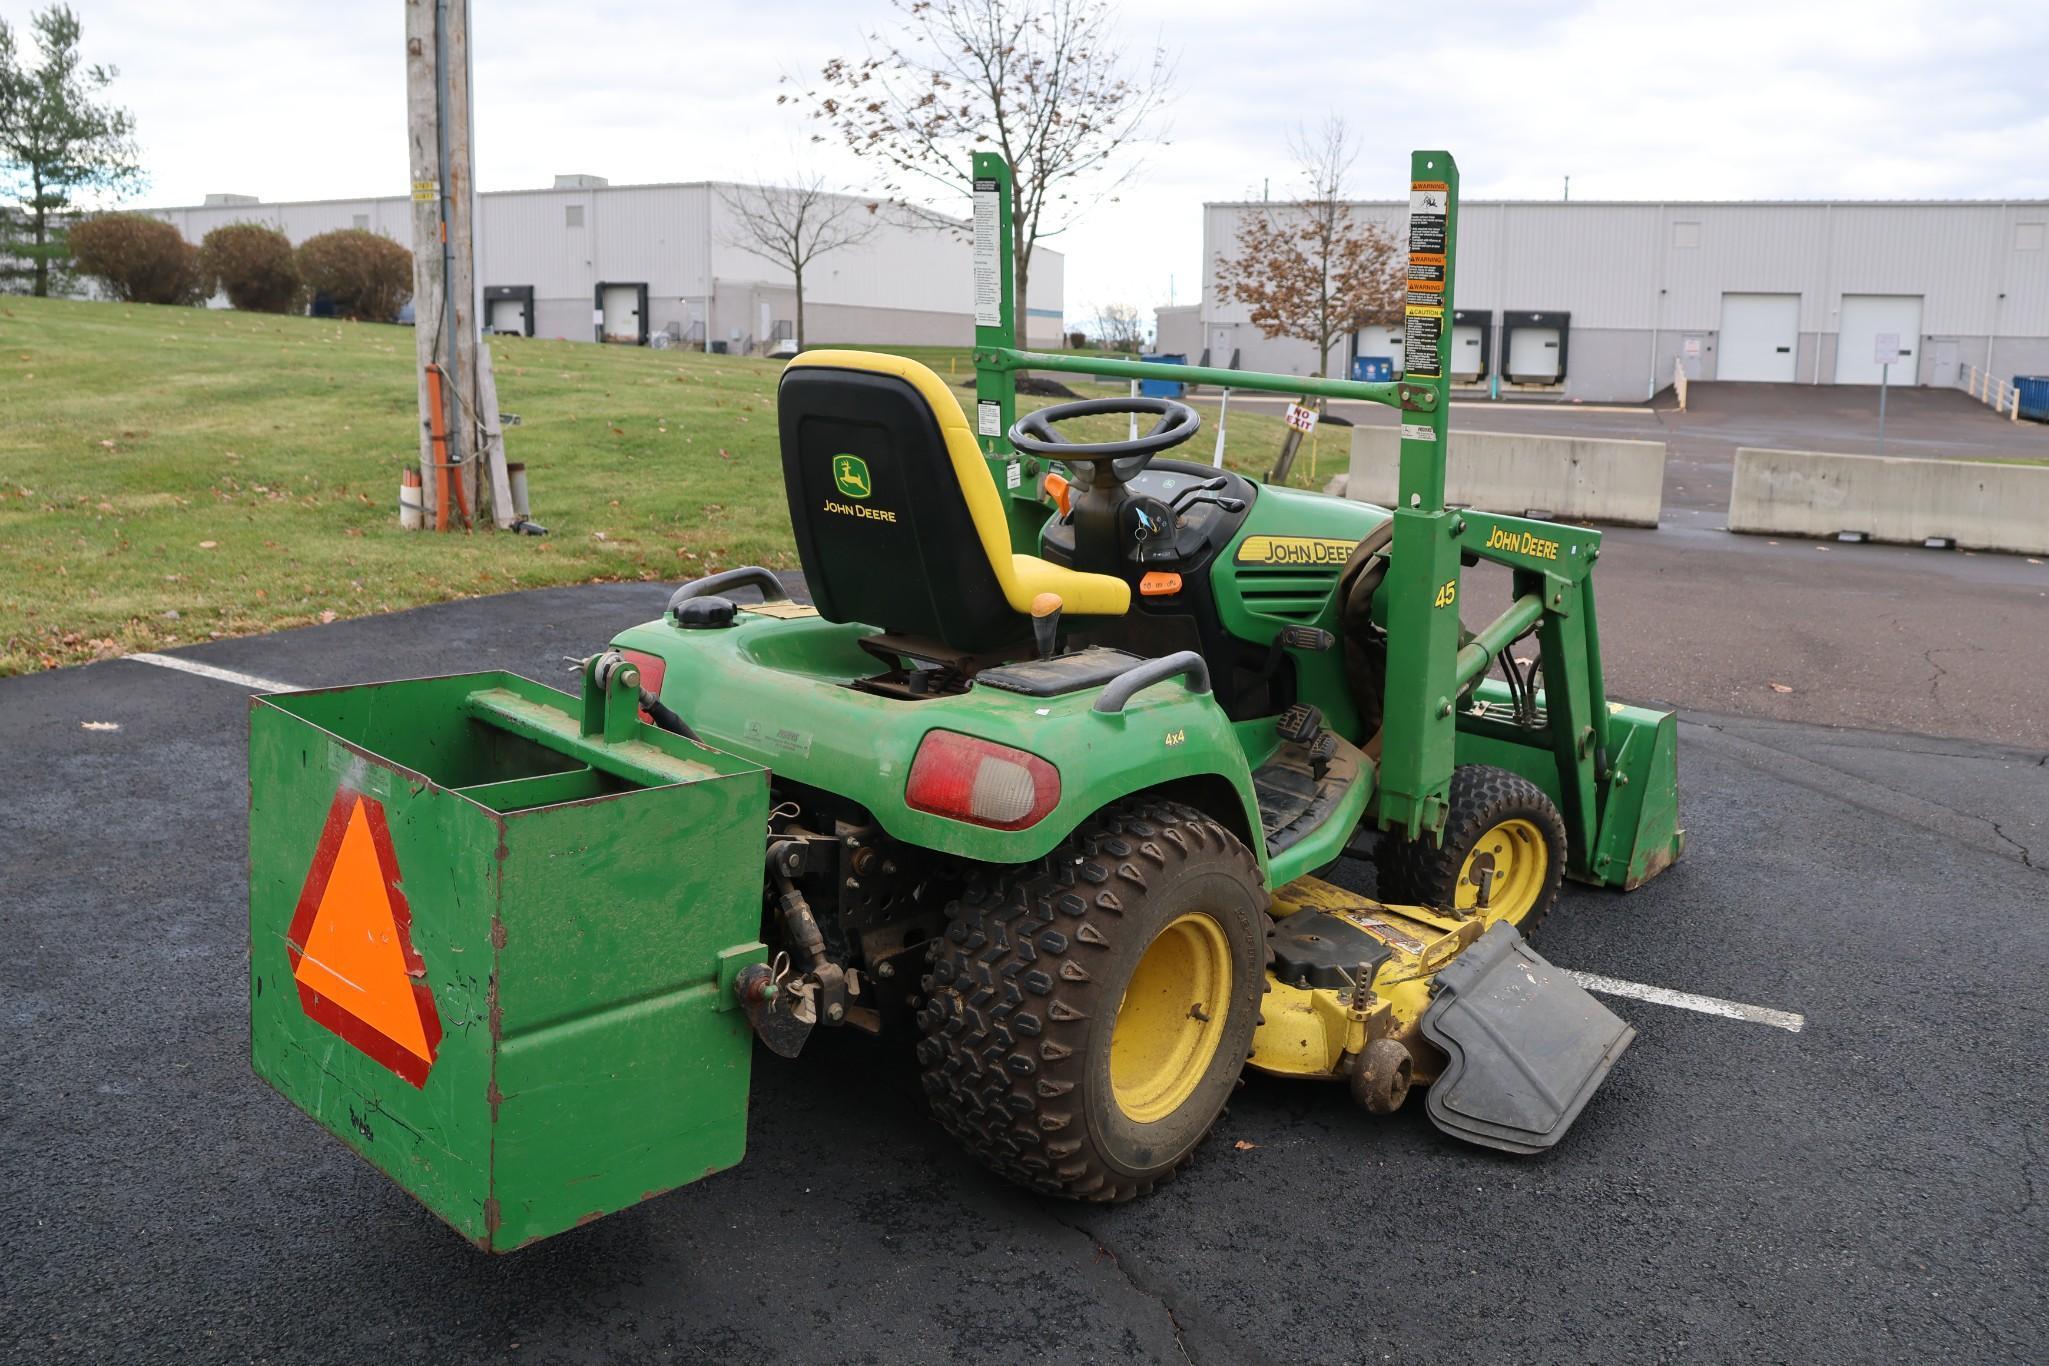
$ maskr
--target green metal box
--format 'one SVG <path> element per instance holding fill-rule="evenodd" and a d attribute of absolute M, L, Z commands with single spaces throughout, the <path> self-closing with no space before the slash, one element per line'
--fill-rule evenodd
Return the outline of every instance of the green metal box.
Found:
<path fill-rule="evenodd" d="M 760 960 L 761 854 L 767 819 L 767 773 L 755 765 L 637 722 L 593 728 L 576 699 L 508 673 L 485 673 L 259 697 L 252 701 L 250 762 L 250 1042 L 255 1072 L 482 1249 L 510 1250 L 736 1164 L 744 1150 L 752 1035 L 728 988 L 739 967 Z"/>

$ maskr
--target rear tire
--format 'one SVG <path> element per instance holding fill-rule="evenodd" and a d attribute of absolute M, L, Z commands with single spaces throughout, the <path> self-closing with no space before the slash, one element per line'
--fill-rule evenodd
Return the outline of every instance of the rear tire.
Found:
<path fill-rule="evenodd" d="M 917 1055 L 934 1117 L 978 1159 L 1005 1177 L 1046 1194 L 1114 1203 L 1145 1194 L 1183 1166 L 1220 1116 L 1243 1068 L 1264 992 L 1268 901 L 1254 857 L 1225 827 L 1191 806 L 1136 798 L 1107 808 L 1036 863 L 991 870 L 949 908 L 947 933 L 933 942 Z"/>
<path fill-rule="evenodd" d="M 1568 844 L 1562 817 L 1548 795 L 1527 779 L 1500 768 L 1470 764 L 1454 770 L 1441 845 L 1384 836 L 1376 853 L 1379 898 L 1386 902 L 1473 911 L 1514 925 L 1528 939 L 1559 899 Z M 1491 905 L 1477 906 L 1484 873 L 1493 872 Z"/>

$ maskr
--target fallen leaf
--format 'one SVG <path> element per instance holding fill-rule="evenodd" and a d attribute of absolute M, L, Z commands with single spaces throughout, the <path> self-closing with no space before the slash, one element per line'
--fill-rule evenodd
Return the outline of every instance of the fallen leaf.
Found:
<path fill-rule="evenodd" d="M 1771 682 L 1767 685 L 1776 693 L 1783 694 L 1790 694 L 1795 691 L 1792 687 L 1776 682 Z"/>
<path fill-rule="evenodd" d="M 1248 1151 L 1256 1149 L 1258 1145 L 1252 1142 L 1241 1139 L 1234 1144 L 1234 1148 L 1239 1151 Z"/>
<path fill-rule="evenodd" d="M 208 550 L 213 549 L 218 547 L 218 542 L 211 540 L 205 540 L 198 543 L 198 548 Z"/>
<path fill-rule="evenodd" d="M 319 613 L 318 619 L 323 624 L 329 624 L 336 620 L 338 614 L 331 609 L 325 609 Z"/>

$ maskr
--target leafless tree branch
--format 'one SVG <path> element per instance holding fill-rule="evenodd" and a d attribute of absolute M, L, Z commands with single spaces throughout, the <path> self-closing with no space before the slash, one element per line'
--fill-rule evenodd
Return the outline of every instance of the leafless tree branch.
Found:
<path fill-rule="evenodd" d="M 894 33 L 872 35 L 861 57 L 834 58 L 822 69 L 817 87 L 786 92 L 778 99 L 804 108 L 852 151 L 888 167 L 896 193 L 910 180 L 923 180 L 963 194 L 969 188 L 972 152 L 993 147 L 1013 167 L 1013 240 L 1018 308 L 1025 309 L 1032 253 L 1037 243 L 1128 182 L 1141 165 L 1136 156 L 1117 156 L 1136 142 L 1160 135 L 1174 75 L 1173 62 L 1157 45 L 1143 62 L 1131 63 L 1116 40 L 1113 0 L 892 0 L 900 16 Z"/>
<path fill-rule="evenodd" d="M 789 186 L 747 185 L 721 187 L 718 195 L 731 217 L 732 228 L 725 239 L 733 246 L 789 271 L 796 297 L 796 342 L 801 351 L 806 340 L 804 275 L 816 258 L 865 243 L 885 224 L 882 202 L 828 191 L 821 176 L 811 176 Z"/>

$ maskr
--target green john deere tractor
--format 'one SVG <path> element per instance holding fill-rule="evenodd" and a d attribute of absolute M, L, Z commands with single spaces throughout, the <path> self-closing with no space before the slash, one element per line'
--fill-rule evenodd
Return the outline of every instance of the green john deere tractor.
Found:
<path fill-rule="evenodd" d="M 1568 878 L 1632 889 L 1679 856 L 1672 716 L 1609 703 L 1603 691 L 1592 587 L 1598 532 L 1443 505 L 1458 173 L 1445 152 L 1414 153 L 1404 374 L 1364 384 L 1016 350 L 1006 165 L 980 157 L 975 417 L 922 365 L 878 353 L 807 351 L 784 370 L 777 403 L 786 494 L 810 604 L 761 567 L 730 570 L 680 587 L 665 612 L 583 661 L 580 700 L 502 673 L 259 698 L 252 732 L 252 1039 L 258 1071 L 483 1247 L 516 1247 L 740 1160 L 752 1043 L 795 1057 L 816 1028 L 913 1039 L 934 1116 L 984 1164 L 1048 1195 L 1115 1201 L 1143 1194 L 1189 1160 L 1244 1070 L 1344 1082 L 1369 1112 L 1389 1113 L 1424 1083 L 1431 1120 L 1460 1138 L 1523 1153 L 1557 1142 L 1633 1033 L 1525 943 Z M 1287 489 L 1169 456 L 1201 427 L 1177 400 L 1116 397 L 1014 412 L 1020 369 L 1378 401 L 1400 410 L 1400 503 L 1393 510 Z M 1484 559 L 1510 571 L 1506 610 L 1473 633 L 1461 627 L 1461 568 Z M 1318 880 L 1343 857 L 1378 862 L 1377 899 Z M 1063 423 L 1123 417 L 1123 438 L 1080 443 Z"/>

